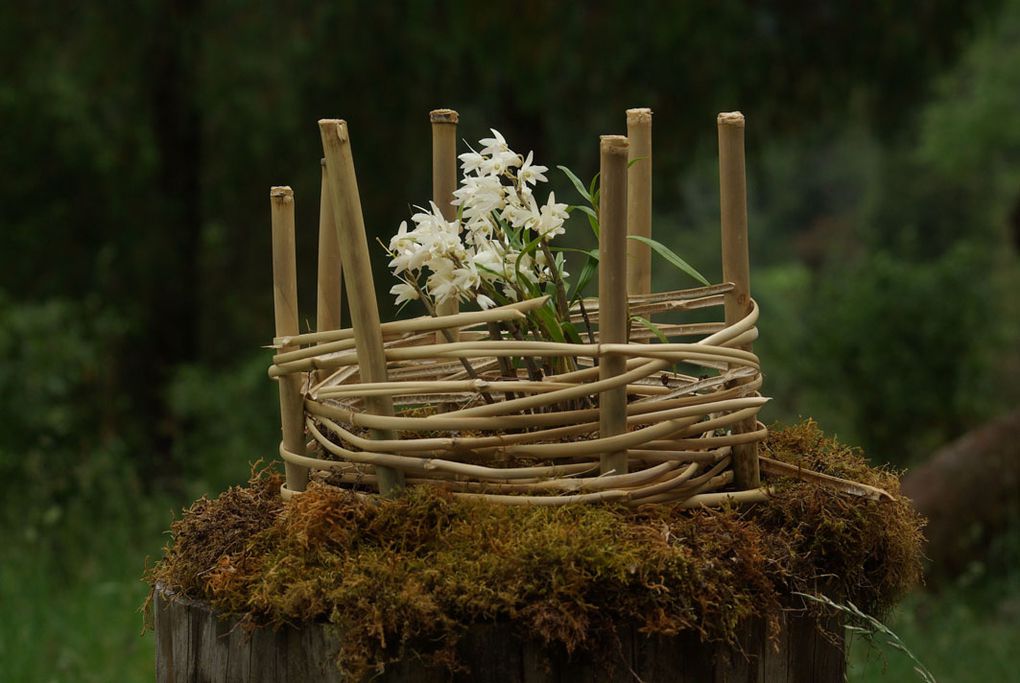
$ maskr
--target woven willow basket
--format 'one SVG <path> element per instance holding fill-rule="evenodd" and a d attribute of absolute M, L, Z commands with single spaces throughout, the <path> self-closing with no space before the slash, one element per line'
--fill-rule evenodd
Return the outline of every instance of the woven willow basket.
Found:
<path fill-rule="evenodd" d="M 521 322 L 548 302 L 542 297 L 484 311 L 439 310 L 435 316 L 380 323 L 348 128 L 343 120 L 319 121 L 324 153 L 320 209 L 317 332 L 298 335 L 293 192 L 288 186 L 271 189 L 277 351 L 269 374 L 279 382 L 283 439 L 279 451 L 288 468 L 284 497 L 300 494 L 311 476 L 328 485 L 392 495 L 404 486 L 439 485 L 459 496 L 512 504 L 556 505 L 583 502 L 712 504 L 763 500 L 756 445 L 767 433 L 756 417 L 763 403 L 760 363 L 752 351 L 759 309 L 750 297 L 743 153 L 743 115 L 732 113 L 719 115 L 723 284 L 652 294 L 648 247 L 629 247 L 628 234 L 647 239 L 651 220 L 651 111 L 639 109 L 627 111 L 628 136 L 602 136 L 600 183 L 599 296 L 567 306 L 562 290 L 556 309 L 579 331 L 572 344 L 529 338 Z M 456 217 L 456 111 L 439 109 L 430 113 L 433 135 L 433 197 L 448 221 Z M 718 308 L 723 322 L 674 323 L 676 312 Z M 338 330 L 341 270 L 353 327 Z"/>
<path fill-rule="evenodd" d="M 732 483 L 731 458 L 733 447 L 763 440 L 767 430 L 755 418 L 765 399 L 758 394 L 762 381 L 758 357 L 740 348 L 757 338 L 757 307 L 739 323 L 728 327 L 721 323 L 661 324 L 660 331 L 669 337 L 696 338 L 690 343 L 655 343 L 653 332 L 634 328 L 628 344 L 598 344 L 573 344 L 492 340 L 485 328 L 489 321 L 522 319 L 524 312 L 544 302 L 538 299 L 479 313 L 464 313 L 451 318 L 426 317 L 382 324 L 389 382 L 362 382 L 351 329 L 276 339 L 282 346 L 307 345 L 276 356 L 270 374 L 305 373 L 305 423 L 315 457 L 280 448 L 285 462 L 328 472 L 327 483 L 376 487 L 375 465 L 403 471 L 408 485 L 438 484 L 460 495 L 507 503 L 558 504 L 587 501 L 619 501 L 632 505 L 659 502 L 709 503 L 732 494 L 713 493 Z M 646 317 L 669 311 L 719 307 L 732 285 L 722 285 L 631 297 L 630 313 Z M 611 437 L 599 437 L 599 399 L 602 392 L 626 385 L 627 432 Z M 508 374 L 506 358 L 531 358 L 538 362 L 560 355 L 574 358 L 578 370 L 531 381 L 523 367 Z M 626 373 L 600 382 L 597 361 L 608 353 L 626 357 Z M 626 452 L 627 474 L 600 474 L 600 454 Z M 372 396 L 390 396 L 395 404 L 395 416 L 373 415 L 365 410 L 365 399 Z M 452 325 L 460 333 L 457 343 L 435 343 L 436 331 Z M 705 370 L 698 376 L 673 372 L 677 362 Z M 586 301 L 589 322 L 598 324 L 598 300 Z M 372 439 L 371 430 L 398 432 L 400 439 Z M 477 377 L 471 379 L 460 359 L 466 359 Z M 756 427 L 748 432 L 735 429 L 749 422 Z"/>

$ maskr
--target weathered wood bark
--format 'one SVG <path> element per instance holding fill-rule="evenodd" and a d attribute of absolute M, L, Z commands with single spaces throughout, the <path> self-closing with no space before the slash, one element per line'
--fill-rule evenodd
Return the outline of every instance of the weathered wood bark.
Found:
<path fill-rule="evenodd" d="M 1020 511 L 1020 409 L 1016 409 L 968 433 L 938 450 L 927 463 L 910 471 L 902 480 L 902 493 L 913 501 L 915 508 L 929 520 L 925 532 L 928 539 L 926 553 L 932 562 L 930 576 L 948 578 L 958 574 L 983 553 L 989 540 L 1017 522 Z"/>
<path fill-rule="evenodd" d="M 707 681 L 738 683 L 810 683 L 843 682 L 845 667 L 841 622 L 835 617 L 821 621 L 791 611 L 780 614 L 782 629 L 776 648 L 769 642 L 763 621 L 757 620 L 743 625 L 742 651 L 727 647 L 701 643 L 693 633 L 667 637 L 646 636 L 621 626 L 619 649 L 607 651 L 609 666 L 595 663 L 583 656 L 569 657 L 563 650 L 520 638 L 510 625 L 501 624 L 473 626 L 460 643 L 457 652 L 469 671 L 452 676 L 444 670 L 431 670 L 413 655 L 390 667 L 372 681 L 429 683 L 449 680 L 488 683 L 522 683 L 619 681 L 653 683 L 701 683 Z M 154 600 L 157 683 L 297 681 L 315 683 L 342 681 L 335 664 L 340 638 L 330 626 L 318 623 L 273 631 L 264 629 L 247 636 L 234 619 L 219 620 L 207 604 L 185 599 L 171 599 L 157 591 Z"/>

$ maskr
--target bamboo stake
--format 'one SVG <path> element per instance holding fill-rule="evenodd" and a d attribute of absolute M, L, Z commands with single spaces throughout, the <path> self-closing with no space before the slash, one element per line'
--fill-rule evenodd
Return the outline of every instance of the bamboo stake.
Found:
<path fill-rule="evenodd" d="M 605 135 L 600 140 L 601 173 L 599 263 L 600 343 L 626 344 L 628 319 L 626 246 L 627 226 L 627 161 L 629 144 L 626 137 Z M 601 438 L 612 437 L 626 432 L 627 402 L 626 383 L 600 393 L 599 405 L 600 411 L 599 433 Z M 624 475 L 628 472 L 626 450 L 621 449 L 601 453 L 600 470 L 602 474 Z M 609 380 L 626 373 L 626 357 L 619 354 L 602 355 L 599 365 L 599 381 Z"/>
<path fill-rule="evenodd" d="M 459 118 L 457 111 L 449 109 L 438 109 L 430 112 L 430 118 L 432 134 L 432 188 L 433 200 L 447 221 L 456 220 L 457 210 L 452 203 L 457 180 L 456 132 Z M 455 314 L 459 311 L 459 303 L 455 298 L 437 305 L 437 314 L 441 316 Z M 451 329 L 452 339 L 447 339 L 443 332 L 437 332 L 436 342 L 456 341 L 457 329 Z"/>
<path fill-rule="evenodd" d="M 652 215 L 652 110 L 647 108 L 627 109 L 627 137 L 629 141 L 627 213 L 628 234 L 650 238 Z M 628 240 L 626 245 L 627 257 L 627 290 L 630 295 L 651 293 L 651 252 L 649 246 L 636 240 Z"/>
<path fill-rule="evenodd" d="M 271 210 L 274 295 L 275 326 L 277 336 L 295 335 L 299 330 L 296 275 L 294 200 L 293 192 L 290 187 L 278 186 L 270 190 Z M 282 446 L 289 451 L 304 454 L 304 413 L 300 374 L 278 377 L 281 416 Z M 285 461 L 286 487 L 291 493 L 305 490 L 308 478 L 308 468 Z"/>
<path fill-rule="evenodd" d="M 745 119 L 740 112 L 719 113 L 717 120 L 719 151 L 723 280 L 734 283 L 734 289 L 725 295 L 725 318 L 727 325 L 733 325 L 744 319 L 753 309 L 750 292 L 744 137 Z M 736 484 L 743 489 L 756 489 L 760 487 L 760 476 L 756 443 L 734 446 L 733 460 Z M 735 432 L 753 431 L 756 426 L 753 419 L 734 428 Z M 750 351 L 752 347 L 748 344 L 740 348 Z"/>
<path fill-rule="evenodd" d="M 341 321 L 342 266 L 334 214 L 330 202 L 326 163 L 322 158 L 321 164 L 320 214 L 319 225 L 316 328 L 318 333 L 340 329 Z M 317 373 L 316 380 L 321 381 L 328 375 L 328 371 L 322 370 Z"/>
<path fill-rule="evenodd" d="M 345 246 L 340 252 L 347 283 L 347 295 L 362 381 L 371 382 L 387 382 L 387 369 L 367 239 L 347 125 L 343 120 L 323 119 L 318 122 L 326 161 L 330 199 L 337 228 L 338 241 Z M 403 485 L 403 472 L 380 466 L 377 470 L 380 493 L 393 496 Z M 393 416 L 392 398 L 384 396 L 378 396 L 365 399 L 369 412 L 386 416 Z M 373 438 L 394 439 L 395 434 L 387 430 L 373 430 Z"/>

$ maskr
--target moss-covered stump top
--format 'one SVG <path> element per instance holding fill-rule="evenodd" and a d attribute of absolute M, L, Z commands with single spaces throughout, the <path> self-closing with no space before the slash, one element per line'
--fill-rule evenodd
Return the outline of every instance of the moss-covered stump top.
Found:
<path fill-rule="evenodd" d="M 470 623 L 507 621 L 529 635 L 564 644 L 568 650 L 597 650 L 614 639 L 616 624 L 635 624 L 645 632 L 667 635 L 690 629 L 704 640 L 735 641 L 738 623 L 755 615 L 772 621 L 793 593 L 823 591 L 837 601 L 849 600 L 864 610 L 880 614 L 920 577 L 921 520 L 899 494 L 896 474 L 867 466 L 860 453 L 824 436 L 812 421 L 790 428 L 773 430 L 765 446 L 769 457 L 885 489 L 896 498 L 877 502 L 797 480 L 771 478 L 775 494 L 768 503 L 742 508 L 694 511 L 664 506 L 629 509 L 611 506 L 517 507 L 458 501 L 439 489 L 413 489 L 397 500 L 380 501 L 316 485 L 286 504 L 279 497 L 280 476 L 262 471 L 245 487 L 234 487 L 214 499 L 197 500 L 172 527 L 172 542 L 147 578 L 171 591 L 210 602 L 220 613 L 239 615 L 252 626 L 328 619 L 343 632 L 339 666 L 356 676 L 400 656 L 405 643 L 432 650 L 438 661 L 449 658 L 458 637 Z"/>

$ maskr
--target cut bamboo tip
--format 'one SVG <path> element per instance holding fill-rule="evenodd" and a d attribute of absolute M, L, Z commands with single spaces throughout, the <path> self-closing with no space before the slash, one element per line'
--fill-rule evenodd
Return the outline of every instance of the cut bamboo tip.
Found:
<path fill-rule="evenodd" d="M 293 201 L 294 194 L 292 188 L 288 186 L 273 186 L 270 190 L 270 198 L 284 202 L 288 202 Z"/>
<path fill-rule="evenodd" d="M 738 111 L 734 112 L 723 112 L 718 114 L 717 119 L 717 124 L 721 126 L 724 125 L 738 127 L 744 127 L 745 123 L 744 115 L 741 112 Z"/>
<path fill-rule="evenodd" d="M 602 135 L 600 138 L 600 148 L 603 153 L 614 155 L 621 155 L 626 156 L 629 149 L 629 142 L 627 136 L 617 135 Z"/>
<path fill-rule="evenodd" d="M 444 123 L 457 124 L 459 120 L 459 114 L 455 110 L 449 109 L 437 109 L 431 111 L 429 115 L 430 121 L 433 123 Z"/>
<path fill-rule="evenodd" d="M 626 110 L 626 118 L 628 124 L 635 123 L 646 123 L 651 122 L 652 116 L 652 110 L 649 108 L 633 108 Z"/>
<path fill-rule="evenodd" d="M 318 123 L 320 130 L 328 132 L 331 127 L 335 129 L 336 137 L 343 143 L 348 142 L 349 138 L 347 130 L 347 122 L 343 119 L 320 119 Z"/>

